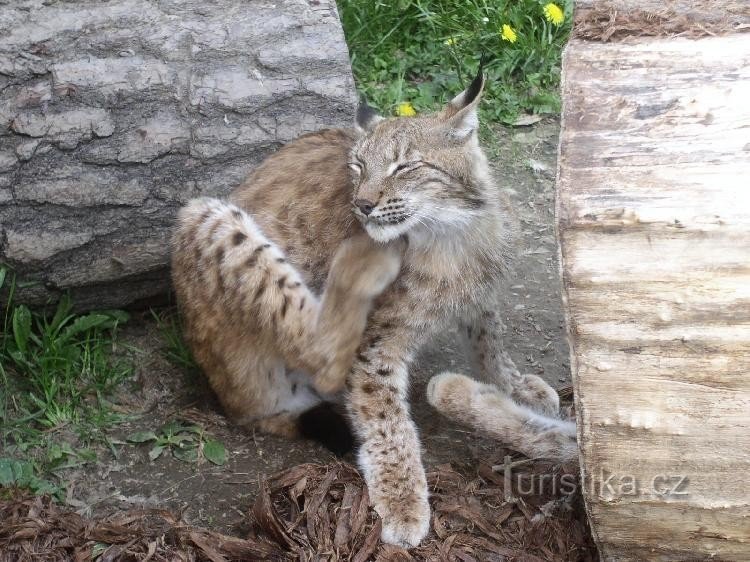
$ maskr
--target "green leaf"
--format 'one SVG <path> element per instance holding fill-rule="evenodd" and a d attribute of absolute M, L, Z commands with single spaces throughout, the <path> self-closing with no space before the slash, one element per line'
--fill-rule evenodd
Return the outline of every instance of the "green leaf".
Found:
<path fill-rule="evenodd" d="M 95 559 L 103 554 L 110 546 L 109 544 L 99 542 L 94 544 L 91 553 L 92 559 Z"/>
<path fill-rule="evenodd" d="M 0 486 L 8 487 L 15 482 L 15 476 L 14 465 L 17 461 L 11 459 L 3 458 L 0 461 Z"/>
<path fill-rule="evenodd" d="M 63 331 L 60 337 L 60 343 L 65 342 L 78 335 L 97 327 L 108 327 L 112 325 L 112 320 L 108 315 L 93 313 L 79 317 Z"/>
<path fill-rule="evenodd" d="M 166 447 L 165 445 L 156 445 L 150 450 L 148 455 L 150 460 L 154 461 L 161 456 Z"/>
<path fill-rule="evenodd" d="M 224 465 L 227 459 L 226 449 L 221 442 L 211 439 L 207 439 L 203 446 L 203 454 L 206 459 L 212 463 L 219 466 Z"/>
<path fill-rule="evenodd" d="M 26 306 L 20 305 L 15 310 L 13 314 L 12 323 L 14 337 L 18 350 L 23 354 L 25 354 L 27 350 L 27 345 L 31 329 L 31 312 Z"/>
<path fill-rule="evenodd" d="M 122 310 L 113 309 L 111 310 L 107 310 L 99 311 L 100 314 L 108 316 L 118 324 L 122 324 L 127 322 L 131 316 L 127 312 Z"/>
<path fill-rule="evenodd" d="M 139 432 L 135 432 L 131 434 L 126 437 L 127 441 L 133 443 L 144 443 L 153 440 L 157 440 L 157 435 L 152 431 L 141 431 Z"/>
<path fill-rule="evenodd" d="M 192 435 L 184 433 L 179 433 L 179 434 L 172 436 L 167 439 L 169 443 L 174 445 L 183 446 L 183 443 L 190 442 L 194 442 L 196 438 Z"/>
<path fill-rule="evenodd" d="M 192 446 L 179 447 L 175 447 L 172 451 L 175 458 L 184 462 L 197 462 L 198 458 L 198 447 L 190 445 Z"/>
<path fill-rule="evenodd" d="M 62 458 L 64 453 L 62 449 L 59 444 L 53 443 L 50 447 L 48 451 L 48 457 L 50 461 L 58 460 Z"/>
<path fill-rule="evenodd" d="M 15 475 L 17 484 L 22 487 L 28 486 L 35 478 L 34 473 L 34 469 L 33 465 L 29 462 L 25 461 L 20 461 L 16 463 L 15 468 L 16 473 Z"/>
<path fill-rule="evenodd" d="M 52 495 L 57 495 L 61 491 L 60 487 L 49 481 L 44 479 L 37 478 L 35 477 L 29 484 L 29 488 L 31 488 L 35 495 L 43 495 L 47 494 Z"/>
<path fill-rule="evenodd" d="M 171 436 L 176 434 L 185 429 L 177 421 L 173 420 L 167 423 L 160 428 L 161 433 L 167 436 Z"/>
<path fill-rule="evenodd" d="M 84 462 L 92 462 L 96 461 L 97 457 L 96 452 L 89 448 L 80 448 L 76 453 L 77 457 Z"/>
<path fill-rule="evenodd" d="M 3 285 L 7 274 L 7 268 L 3 266 L 0 266 L 0 287 L 1 289 Z"/>
<path fill-rule="evenodd" d="M 33 466 L 30 462 L 17 460 L 8 458 L 4 458 L 0 460 L 0 485 L 5 487 L 13 485 L 20 487 L 28 487 L 35 479 Z"/>
<path fill-rule="evenodd" d="M 54 316 L 49 325 L 49 329 L 52 334 L 56 335 L 57 331 L 70 320 L 75 316 L 70 313 L 72 309 L 72 304 L 69 297 L 66 295 L 60 299 Z"/>

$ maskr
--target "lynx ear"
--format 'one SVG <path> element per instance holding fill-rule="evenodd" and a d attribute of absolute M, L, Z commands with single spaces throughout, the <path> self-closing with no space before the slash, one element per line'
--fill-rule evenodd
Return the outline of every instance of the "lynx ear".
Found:
<path fill-rule="evenodd" d="M 468 88 L 453 98 L 442 112 L 442 117 L 450 129 L 450 135 L 457 139 L 465 140 L 469 138 L 473 132 L 477 129 L 479 124 L 478 117 L 478 107 L 485 81 L 483 71 L 482 61 L 480 63 L 478 73 L 471 83 Z"/>
<path fill-rule="evenodd" d="M 356 121 L 355 121 L 357 129 L 362 133 L 370 132 L 378 123 L 384 119 L 383 117 L 379 115 L 375 109 L 368 105 L 363 97 L 361 97 L 356 116 Z"/>

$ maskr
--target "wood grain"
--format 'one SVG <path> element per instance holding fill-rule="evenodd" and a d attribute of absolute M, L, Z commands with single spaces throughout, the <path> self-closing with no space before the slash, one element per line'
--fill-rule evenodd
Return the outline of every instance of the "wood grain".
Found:
<path fill-rule="evenodd" d="M 750 201 L 750 35 L 733 35 L 700 39 L 637 39 L 624 44 L 595 44 L 574 40 L 566 48 L 563 64 L 563 118 L 558 175 L 557 217 L 565 301 L 574 374 L 586 503 L 597 542 L 606 560 L 750 560 Z M 664 494 L 682 478 L 679 489 Z"/>

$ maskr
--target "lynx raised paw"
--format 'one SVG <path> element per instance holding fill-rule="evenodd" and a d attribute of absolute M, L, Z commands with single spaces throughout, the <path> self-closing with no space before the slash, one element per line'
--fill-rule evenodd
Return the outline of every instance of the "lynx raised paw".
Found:
<path fill-rule="evenodd" d="M 343 242 L 334 256 L 329 275 L 328 284 L 362 298 L 372 299 L 380 295 L 395 279 L 399 273 L 405 243 L 399 240 L 384 244 L 373 241 L 369 236 L 361 234 Z"/>
<path fill-rule="evenodd" d="M 324 358 L 322 364 L 315 370 L 314 385 L 317 392 L 324 394 L 333 394 L 343 389 L 373 301 L 378 296 L 395 280 L 399 273 L 405 243 L 399 240 L 383 244 L 374 241 L 364 234 L 360 234 L 344 241 L 337 250 L 332 262 L 323 299 L 323 305 L 318 327 L 317 349 Z"/>
<path fill-rule="evenodd" d="M 511 396 L 513 400 L 520 404 L 528 407 L 537 412 L 550 417 L 560 417 L 560 412 L 559 395 L 549 384 L 540 377 L 535 375 L 528 374 L 522 376 L 519 381 L 514 381 Z"/>

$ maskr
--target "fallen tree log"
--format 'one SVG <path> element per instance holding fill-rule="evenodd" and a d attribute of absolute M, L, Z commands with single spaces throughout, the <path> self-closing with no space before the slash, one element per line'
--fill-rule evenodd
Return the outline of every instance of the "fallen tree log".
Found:
<path fill-rule="evenodd" d="M 42 2 L 26 0 L 4 5 L 0 14 L 0 261 L 13 267 L 23 284 L 16 295 L 19 300 L 40 304 L 69 291 L 79 308 L 120 306 L 167 292 L 169 286 L 167 240 L 176 209 L 192 196 L 227 194 L 269 151 L 307 131 L 350 123 L 356 102 L 347 49 L 333 0 L 282 0 L 275 2 L 218 0 L 207 4 L 196 0 L 156 2 L 137 0 Z"/>
<path fill-rule="evenodd" d="M 563 118 L 558 176 L 557 214 L 563 284 L 576 395 L 584 493 L 593 533 L 605 560 L 750 560 L 750 487 L 745 480 L 750 467 L 750 139 L 750 34 L 734 33 L 712 37 L 709 28 L 702 38 L 659 37 L 658 28 L 652 37 L 630 37 L 623 41 L 604 43 L 572 39 L 565 52 L 563 66 Z M 720 2 L 700 4 L 700 10 L 727 15 Z M 598 9 L 595 1 L 585 3 L 588 9 Z"/>

